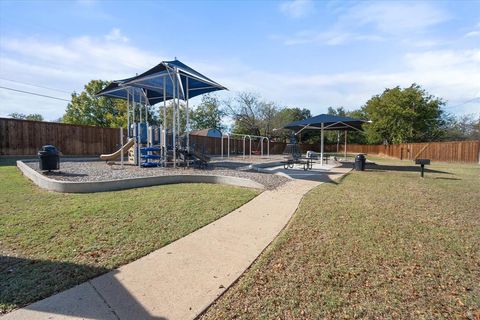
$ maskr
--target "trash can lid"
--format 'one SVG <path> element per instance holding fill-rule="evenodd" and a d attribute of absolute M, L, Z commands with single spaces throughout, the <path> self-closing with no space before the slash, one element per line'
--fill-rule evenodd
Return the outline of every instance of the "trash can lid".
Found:
<path fill-rule="evenodd" d="M 42 146 L 40 151 L 42 151 L 48 153 L 54 153 L 54 154 L 58 153 L 58 151 L 56 147 L 52 145 L 45 145 L 43 146 Z"/>
<path fill-rule="evenodd" d="M 365 155 L 363 154 L 358 154 L 356 157 L 356 159 L 365 159 Z"/>

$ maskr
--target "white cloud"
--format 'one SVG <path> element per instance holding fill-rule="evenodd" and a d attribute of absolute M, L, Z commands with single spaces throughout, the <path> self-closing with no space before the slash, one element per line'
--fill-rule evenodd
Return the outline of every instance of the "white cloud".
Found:
<path fill-rule="evenodd" d="M 478 23 L 477 23 L 473 29 L 465 34 L 464 37 L 465 38 L 479 37 L 480 35 L 480 22 Z"/>
<path fill-rule="evenodd" d="M 312 30 L 304 30 L 292 36 L 283 38 L 282 40 L 285 45 L 292 45 L 305 44 L 318 43 L 327 45 L 331 46 L 335 46 L 345 44 L 354 41 L 363 41 L 376 42 L 385 40 L 382 36 L 371 34 L 360 34 L 344 31 L 337 31 L 333 30 L 324 32 L 316 32 Z"/>
<path fill-rule="evenodd" d="M 57 88 L 71 92 L 83 90 L 83 86 L 92 79 L 99 79 L 108 80 L 125 78 L 144 71 L 163 60 L 161 55 L 141 50 L 134 46 L 124 42 L 120 32 L 112 32 L 118 36 L 105 41 L 106 37 L 92 37 L 84 36 L 69 39 L 63 42 L 55 42 L 34 37 L 20 38 L 2 38 L 0 42 L 0 77 Z M 2 104 L 0 111 L 0 116 L 16 111 L 26 112 L 30 108 L 32 112 L 42 113 L 47 119 L 55 119 L 63 114 L 66 103 L 53 100 L 16 93 L 0 90 L 0 100 Z M 56 92 L 49 92 L 39 88 L 29 88 L 30 91 L 69 99 L 68 94 L 63 94 Z M 10 83 L 4 86 L 19 87 Z"/>
<path fill-rule="evenodd" d="M 466 33 L 464 37 L 466 38 L 471 37 L 475 37 L 480 36 L 480 31 L 473 31 Z"/>
<path fill-rule="evenodd" d="M 296 73 L 295 70 L 270 72 L 248 66 L 238 59 L 227 59 L 213 62 L 186 55 L 182 60 L 211 78 L 228 87 L 232 91 L 219 94 L 224 97 L 243 90 L 259 92 L 264 98 L 285 105 L 311 108 L 312 112 L 316 114 L 326 111 L 327 106 L 344 106 L 351 109 L 361 107 L 372 95 L 380 93 L 387 87 L 399 86 L 409 86 L 414 82 L 419 84 L 432 94 L 445 98 L 452 105 L 457 105 L 476 97 L 480 97 L 480 49 L 458 50 L 435 50 L 412 52 L 405 54 L 399 62 L 397 71 L 379 71 L 359 72 L 354 70 L 349 72 L 315 73 Z M 71 39 L 64 42 L 43 41 L 37 38 L 15 39 L 1 39 L 0 77 L 71 91 L 81 91 L 86 83 L 92 79 L 119 79 L 143 72 L 166 58 L 155 53 L 142 50 L 129 43 L 105 41 L 103 37 L 94 38 L 85 36 Z M 0 90 L 0 115 L 5 115 L 12 112 L 41 113 L 48 119 L 55 119 L 62 115 L 67 103 Z M 451 110 L 460 113 L 480 112 L 480 103 L 477 101 Z M 56 92 L 47 92 L 34 88 L 27 88 L 32 91 L 65 98 L 69 95 Z"/>
<path fill-rule="evenodd" d="M 332 26 L 325 30 L 320 31 L 316 30 L 304 30 L 290 36 L 275 36 L 280 39 L 287 45 L 318 43 L 328 45 L 338 45 L 348 43 L 354 41 L 382 41 L 387 38 L 396 37 L 411 37 L 415 35 L 422 35 L 431 27 L 449 19 L 448 14 L 431 3 L 410 2 L 406 3 L 402 2 L 360 2 L 362 3 L 345 8 L 338 9 L 338 19 Z"/>
<path fill-rule="evenodd" d="M 449 15 L 444 11 L 435 6 L 434 3 L 418 2 L 374 2 L 365 4 L 361 3 L 351 8 L 347 14 L 342 17 L 343 23 L 347 22 L 362 26 L 370 24 L 374 26 L 378 31 L 389 34 L 407 34 L 413 32 L 422 32 L 429 27 L 436 25 L 449 19 Z"/>
<path fill-rule="evenodd" d="M 413 83 L 419 84 L 429 92 L 448 101 L 449 105 L 456 105 L 473 98 L 480 97 L 480 49 L 474 50 L 442 50 L 411 53 L 405 54 L 399 64 L 399 71 L 384 72 L 380 71 L 306 74 L 278 73 L 267 72 L 240 65 L 227 68 L 220 68 L 211 75 L 219 81 L 234 91 L 250 90 L 260 92 L 266 99 L 275 101 L 282 105 L 305 107 L 311 108 L 313 114 L 325 112 L 328 106 L 344 106 L 350 109 L 361 107 L 371 96 L 382 92 L 385 88 L 389 88 L 399 85 L 403 87 L 409 86 Z M 477 101 L 449 111 L 461 113 L 480 113 L 480 102 Z"/>
<path fill-rule="evenodd" d="M 116 28 L 113 28 L 109 34 L 105 35 L 105 39 L 109 41 L 115 41 L 128 42 L 129 40 L 128 38 L 121 33 L 120 29 Z"/>
<path fill-rule="evenodd" d="M 288 17 L 296 19 L 304 17 L 312 13 L 314 9 L 314 5 L 313 1 L 309 0 L 294 0 L 290 1 L 284 2 L 280 5 L 280 11 Z"/>

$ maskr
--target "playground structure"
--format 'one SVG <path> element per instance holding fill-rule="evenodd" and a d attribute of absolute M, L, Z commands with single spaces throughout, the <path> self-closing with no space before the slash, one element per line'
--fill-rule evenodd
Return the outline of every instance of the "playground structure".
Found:
<path fill-rule="evenodd" d="M 230 133 L 222 134 L 221 141 L 221 157 L 224 158 L 224 141 L 225 135 L 227 138 L 227 158 L 230 158 L 230 136 L 236 136 L 241 137 L 243 141 L 243 158 L 247 157 L 246 156 L 246 140 L 248 137 L 249 143 L 249 156 L 251 159 L 252 153 L 252 138 L 258 140 L 260 145 L 260 156 L 264 158 L 264 142 L 266 139 L 267 147 L 267 157 L 270 157 L 270 141 L 268 137 L 264 136 L 249 135 L 241 134 Z"/>
<path fill-rule="evenodd" d="M 209 161 L 208 157 L 198 152 L 190 143 L 189 99 L 202 94 L 227 89 L 177 60 L 165 61 L 135 77 L 114 81 L 95 95 L 127 100 L 127 144 L 123 145 L 123 134 L 121 134 L 121 148 L 113 154 L 100 156 L 104 159 L 111 159 L 120 157 L 123 165 L 123 156 L 128 148 L 129 162 L 142 167 L 165 166 L 170 164 L 175 167 L 181 164 L 198 163 L 202 165 Z M 161 102 L 159 109 L 160 126 L 151 126 L 148 122 L 149 107 Z M 185 106 L 184 110 L 186 121 L 185 127 L 181 126 L 180 120 L 181 106 L 182 101 Z M 170 119 L 167 111 L 168 107 L 172 109 Z M 130 145 L 133 138 L 134 146 Z M 167 108 L 167 101 L 171 102 Z"/>

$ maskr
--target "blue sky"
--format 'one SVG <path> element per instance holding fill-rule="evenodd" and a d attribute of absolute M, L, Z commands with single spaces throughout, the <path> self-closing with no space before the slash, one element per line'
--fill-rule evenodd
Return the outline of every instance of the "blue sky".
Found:
<path fill-rule="evenodd" d="M 177 58 L 229 88 L 229 92 L 221 93 L 221 98 L 233 97 L 239 91 L 252 91 L 281 106 L 294 106 L 310 108 L 314 114 L 325 112 L 329 106 L 343 106 L 350 110 L 361 106 L 373 95 L 393 86 L 408 86 L 414 82 L 448 102 L 446 110 L 457 114 L 480 113 L 480 1 L 383 2 L 309 1 L 131 1 L 2 1 L 0 5 L 0 86 L 68 99 L 70 92 L 82 90 L 84 84 L 93 79 L 111 80 L 128 77 L 142 72 L 163 60 Z M 0 88 L 0 117 L 12 112 L 39 113 L 52 120 L 62 116 L 67 102 L 29 95 Z"/>

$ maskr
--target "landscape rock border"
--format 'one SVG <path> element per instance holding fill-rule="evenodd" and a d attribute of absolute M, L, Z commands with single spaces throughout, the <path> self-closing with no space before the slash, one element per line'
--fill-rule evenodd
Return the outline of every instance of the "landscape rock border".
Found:
<path fill-rule="evenodd" d="M 230 176 L 218 175 L 178 175 L 160 176 L 131 178 L 119 180 L 115 180 L 88 182 L 81 182 L 63 181 L 52 179 L 41 174 L 26 164 L 30 160 L 18 160 L 16 164 L 23 174 L 38 186 L 46 190 L 65 193 L 87 193 L 113 191 L 152 186 L 168 184 L 189 183 L 205 183 L 220 184 L 259 189 L 265 189 L 264 185 L 246 178 L 242 178 Z"/>

